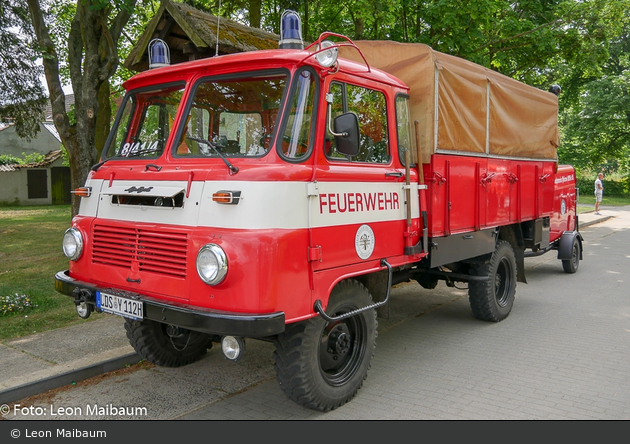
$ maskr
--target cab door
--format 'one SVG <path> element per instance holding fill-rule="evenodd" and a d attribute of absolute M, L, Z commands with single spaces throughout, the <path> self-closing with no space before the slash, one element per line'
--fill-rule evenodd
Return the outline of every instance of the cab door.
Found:
<path fill-rule="evenodd" d="M 309 184 L 311 245 L 313 271 L 321 270 L 379 260 L 383 258 L 402 255 L 404 251 L 404 233 L 406 226 L 405 192 L 402 186 L 405 180 L 404 168 L 399 164 L 393 94 L 381 85 L 363 80 L 361 84 L 351 77 L 339 75 L 325 83 L 324 93 L 332 95 L 330 120 L 328 114 L 328 103 L 322 103 L 320 124 L 325 126 L 325 135 L 314 173 L 314 180 Z M 359 153 L 353 156 L 344 155 L 337 150 L 337 140 L 334 134 L 334 118 L 345 113 L 355 113 L 359 123 Z"/>

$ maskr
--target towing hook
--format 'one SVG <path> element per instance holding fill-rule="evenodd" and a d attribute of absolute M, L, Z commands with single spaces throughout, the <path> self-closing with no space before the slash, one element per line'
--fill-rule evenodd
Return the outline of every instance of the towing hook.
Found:
<path fill-rule="evenodd" d="M 76 288 L 74 291 L 75 297 L 74 301 L 76 310 L 78 315 L 83 319 L 88 319 L 93 311 L 92 305 L 86 302 L 91 299 L 91 294 L 88 290 L 84 289 L 80 289 Z"/>

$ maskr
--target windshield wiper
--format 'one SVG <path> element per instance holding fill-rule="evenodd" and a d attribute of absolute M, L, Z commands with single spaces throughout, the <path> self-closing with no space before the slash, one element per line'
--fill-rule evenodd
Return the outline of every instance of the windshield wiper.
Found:
<path fill-rule="evenodd" d="M 110 159 L 106 159 L 92 166 L 91 169 L 93 171 L 97 171 L 103 164 L 109 160 Z"/>
<path fill-rule="evenodd" d="M 230 170 L 232 174 L 236 174 L 239 170 L 236 166 L 232 165 L 220 152 L 216 147 L 214 143 L 208 140 L 194 137 L 186 136 L 187 139 L 193 141 L 204 144 L 212 148 L 223 161 Z"/>

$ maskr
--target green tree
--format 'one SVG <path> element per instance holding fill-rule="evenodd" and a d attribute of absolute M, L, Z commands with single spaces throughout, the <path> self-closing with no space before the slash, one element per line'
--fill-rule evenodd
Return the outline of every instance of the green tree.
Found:
<path fill-rule="evenodd" d="M 54 123 L 69 156 L 73 188 L 83 186 L 92 165 L 96 163 L 98 158 L 98 143 L 102 149 L 103 135 L 108 132 L 111 118 L 109 80 L 115 74 L 119 63 L 118 46 L 119 39 L 135 8 L 136 0 L 116 0 L 112 3 L 105 0 L 77 0 L 75 11 L 70 21 L 70 29 L 67 38 L 67 66 L 75 99 L 74 121 L 71 122 L 65 107 L 65 95 L 62 89 L 59 50 L 51 37 L 50 24 L 55 22 L 55 17 L 50 15 L 53 4 L 38 0 L 27 0 L 34 30 L 43 59 L 44 69 L 52 106 Z M 79 199 L 74 197 L 72 205 L 74 215 L 78 212 Z"/>
<path fill-rule="evenodd" d="M 598 72 L 591 75 L 583 82 L 575 81 L 576 95 L 562 115 L 563 119 L 564 140 L 560 152 L 561 160 L 573 163 L 585 169 L 593 171 L 603 170 L 610 173 L 617 172 L 624 174 L 630 173 L 629 157 L 630 153 L 630 13 L 627 9 L 622 15 L 621 26 L 617 36 L 613 36 L 609 42 L 608 59 L 598 67 Z"/>
<path fill-rule="evenodd" d="M 43 112 L 46 100 L 40 80 L 40 76 L 43 70 L 34 63 L 38 54 L 33 48 L 33 32 L 30 23 L 26 3 L 22 0 L 0 0 L 0 73 L 0 120 L 14 122 L 17 134 L 28 140 L 36 135 L 44 118 Z"/>

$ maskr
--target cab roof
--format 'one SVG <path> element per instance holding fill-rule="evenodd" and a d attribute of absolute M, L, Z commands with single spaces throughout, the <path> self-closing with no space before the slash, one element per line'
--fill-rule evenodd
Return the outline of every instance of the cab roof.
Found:
<path fill-rule="evenodd" d="M 165 67 L 148 70 L 138 74 L 126 81 L 123 85 L 126 90 L 134 89 L 152 85 L 180 81 L 186 81 L 201 76 L 217 75 L 266 69 L 283 68 L 293 69 L 302 66 L 310 66 L 319 71 L 326 70 L 318 65 L 312 52 L 304 50 L 280 49 L 253 51 L 218 56 L 180 63 Z M 339 58 L 339 71 L 404 89 L 409 89 L 401 80 L 381 70 L 368 66 L 364 63 L 358 63 L 345 59 Z"/>

